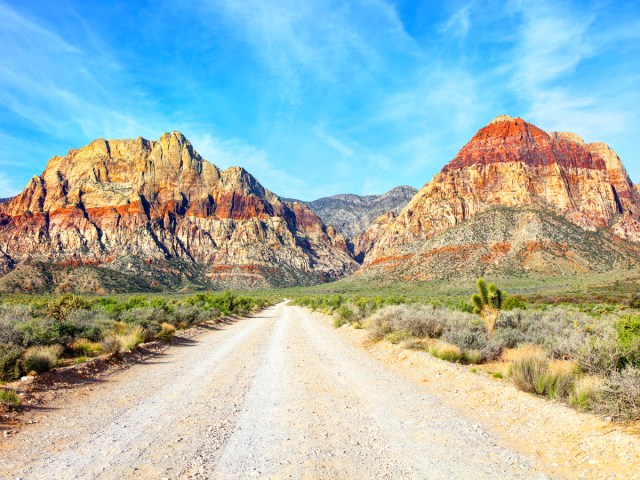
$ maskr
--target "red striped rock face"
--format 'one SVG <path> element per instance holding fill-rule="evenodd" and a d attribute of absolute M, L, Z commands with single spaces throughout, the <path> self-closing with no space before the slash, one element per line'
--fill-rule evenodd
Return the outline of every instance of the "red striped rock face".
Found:
<path fill-rule="evenodd" d="M 637 188 L 632 184 L 622 163 L 614 151 L 602 143 L 585 144 L 577 135 L 566 133 L 548 133 L 518 118 L 498 117 L 495 121 L 480 130 L 449 164 L 420 190 L 395 221 L 386 227 L 365 259 L 365 265 L 369 265 L 383 258 L 396 257 L 407 249 L 418 249 L 421 242 L 435 237 L 492 206 L 520 207 L 533 205 L 552 210 L 585 229 L 594 230 L 600 228 L 608 229 L 619 237 L 636 242 L 640 241 L 640 199 Z"/>
<path fill-rule="evenodd" d="M 214 274 L 219 273 L 214 267 L 236 267 L 241 272 L 274 271 L 282 267 L 332 278 L 350 272 L 356 265 L 339 239 L 325 228 L 319 218 L 304 205 L 287 203 L 261 186 L 255 178 L 241 168 L 235 166 L 223 171 L 201 157 L 180 133 L 164 134 L 157 143 L 140 138 L 134 140 L 96 141 L 63 157 L 53 157 L 41 176 L 33 177 L 23 192 L 9 202 L 0 205 L 0 247 L 7 258 L 5 265 L 31 259 L 66 264 L 102 265 L 132 255 L 150 259 L 177 258 L 206 266 Z"/>

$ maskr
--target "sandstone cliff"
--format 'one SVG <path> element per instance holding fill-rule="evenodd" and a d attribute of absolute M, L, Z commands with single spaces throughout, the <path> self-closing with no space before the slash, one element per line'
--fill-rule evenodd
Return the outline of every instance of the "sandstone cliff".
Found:
<path fill-rule="evenodd" d="M 438 255 L 431 248 L 441 249 L 447 246 L 435 243 L 441 235 L 495 206 L 551 212 L 578 227 L 573 236 L 587 231 L 605 233 L 610 241 L 631 248 L 622 256 L 635 255 L 635 247 L 623 241 L 640 242 L 640 196 L 615 152 L 603 143 L 587 144 L 574 133 L 547 133 L 521 119 L 501 116 L 479 131 L 433 179 L 421 189 L 395 220 L 386 226 L 365 258 L 364 265 L 368 268 L 383 268 L 384 263 L 396 269 L 398 262 L 411 256 Z M 514 227 L 510 233 L 515 237 L 501 238 L 498 243 L 511 243 L 522 240 L 518 235 L 529 235 L 529 230 Z M 626 264 L 621 258 L 598 264 L 592 268 Z M 475 234 L 468 238 L 468 245 L 491 241 Z M 532 234 L 528 241 L 538 242 L 554 235 L 546 234 L 541 237 Z M 574 265 L 576 271 L 590 266 L 588 261 L 583 268 Z M 453 243 L 459 247 L 466 242 L 461 240 Z M 423 268 L 425 272 L 431 268 L 425 263 Z M 491 222 L 491 216 L 484 216 L 486 221 Z"/>
<path fill-rule="evenodd" d="M 33 177 L 23 192 L 0 206 L 0 268 L 6 272 L 29 260 L 59 265 L 94 265 L 138 276 L 145 275 L 159 286 L 167 275 L 180 279 L 190 271 L 189 280 L 201 285 L 249 287 L 304 283 L 339 277 L 352 271 L 356 265 L 348 252 L 343 238 L 325 227 L 319 217 L 302 203 L 288 203 L 262 187 L 256 179 L 238 166 L 223 171 L 202 158 L 181 133 L 171 132 L 154 141 L 139 138 L 135 140 L 97 140 L 86 146 L 50 160 L 42 175 Z"/>

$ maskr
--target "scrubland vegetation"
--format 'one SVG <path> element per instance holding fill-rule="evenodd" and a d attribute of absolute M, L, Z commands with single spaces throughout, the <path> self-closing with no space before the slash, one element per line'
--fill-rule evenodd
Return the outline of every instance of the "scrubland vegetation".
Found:
<path fill-rule="evenodd" d="M 496 378 L 508 377 L 521 390 L 567 403 L 578 409 L 595 413 L 618 420 L 640 420 L 640 312 L 633 303 L 637 296 L 624 303 L 603 305 L 567 302 L 561 305 L 536 301 L 527 303 L 522 297 L 506 295 L 495 286 L 478 281 L 478 293 L 466 300 L 442 302 L 408 300 L 403 296 L 377 297 L 337 295 L 298 298 L 294 303 L 335 316 L 335 327 L 349 324 L 356 328 L 366 328 L 371 341 L 385 340 L 409 348 L 423 350 L 440 359 L 452 362 L 506 367 L 505 372 L 486 370 Z"/>
<path fill-rule="evenodd" d="M 189 296 L 164 297 L 147 295 L 120 297 L 83 297 L 69 294 L 55 297 L 30 298 L 26 297 L 5 298 L 0 303 L 0 382 L 12 381 L 29 372 L 41 373 L 63 364 L 77 363 L 100 354 L 115 354 L 132 349 L 141 343 L 156 339 L 169 341 L 178 329 L 184 329 L 202 322 L 219 319 L 227 314 L 244 315 L 264 307 L 270 302 L 264 298 L 240 295 L 229 291 L 221 294 L 201 293 Z M 11 392 L 2 390 L 0 403 L 11 403 Z"/>

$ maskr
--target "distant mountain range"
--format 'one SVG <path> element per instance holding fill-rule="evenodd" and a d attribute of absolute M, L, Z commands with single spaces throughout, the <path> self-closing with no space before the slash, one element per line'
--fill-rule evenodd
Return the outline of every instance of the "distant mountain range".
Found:
<path fill-rule="evenodd" d="M 221 170 L 201 157 L 179 131 L 165 134 L 158 140 L 99 140 L 49 161 L 42 175 L 34 177 L 18 196 L 0 201 L 0 292 L 45 292 L 50 291 L 105 292 L 223 288 L 254 288 L 311 284 L 355 275 L 355 279 L 415 281 L 494 274 L 509 275 L 555 275 L 635 269 L 640 261 L 640 194 L 615 152 L 603 143 L 586 143 L 574 133 L 548 133 L 519 118 L 500 116 L 485 127 L 420 191 L 403 185 L 379 196 L 338 195 L 307 202 L 284 199 L 263 188 L 256 179 L 239 166 Z"/>

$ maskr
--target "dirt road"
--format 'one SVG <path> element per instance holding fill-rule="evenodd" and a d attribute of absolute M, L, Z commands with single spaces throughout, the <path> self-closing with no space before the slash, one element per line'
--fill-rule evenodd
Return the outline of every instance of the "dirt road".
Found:
<path fill-rule="evenodd" d="M 38 416 L 38 423 L 25 427 L 15 436 L 0 440 L 0 478 L 12 479 L 233 478 L 414 478 L 418 479 L 499 478 L 547 478 L 525 457 L 501 445 L 497 437 L 465 419 L 463 414 L 426 393 L 421 385 L 396 374 L 348 341 L 324 322 L 300 308 L 279 304 L 258 315 L 201 335 L 193 344 L 172 347 L 163 355 L 111 377 L 108 381 L 77 392 Z"/>

